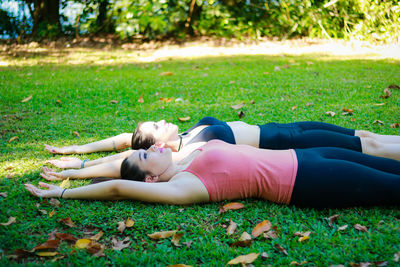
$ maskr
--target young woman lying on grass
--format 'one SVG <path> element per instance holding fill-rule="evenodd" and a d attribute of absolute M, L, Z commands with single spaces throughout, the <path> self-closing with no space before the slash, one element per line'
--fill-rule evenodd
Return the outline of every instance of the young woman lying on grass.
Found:
<path fill-rule="evenodd" d="M 348 129 L 323 122 L 299 122 L 286 124 L 272 123 L 261 125 L 250 125 L 240 121 L 224 122 L 211 117 L 205 117 L 184 133 L 178 134 L 178 126 L 164 121 L 139 123 L 133 134 L 126 133 L 100 141 L 80 146 L 69 146 L 60 148 L 44 145 L 48 152 L 62 154 L 85 153 L 123 149 L 131 146 L 133 150 L 149 148 L 153 144 L 162 147 L 167 147 L 174 151 L 182 152 L 175 156 L 180 159 L 186 156 L 205 142 L 214 139 L 218 139 L 233 144 L 245 144 L 255 147 L 280 150 L 285 149 L 320 147 L 336 147 L 349 149 L 371 155 L 385 157 L 400 160 L 400 136 L 382 135 L 372 133 L 368 131 Z M 60 168 L 83 168 L 118 159 L 122 159 L 132 154 L 132 149 L 118 154 L 89 162 L 71 157 L 65 157 L 58 160 L 51 160 L 50 163 Z"/>
<path fill-rule="evenodd" d="M 280 150 L 260 149 L 245 145 L 233 145 L 217 140 L 212 140 L 196 150 L 187 157 L 178 163 L 173 162 L 171 149 L 153 146 L 147 150 L 139 150 L 123 161 L 121 172 L 123 179 L 113 180 L 72 189 L 63 189 L 57 186 L 44 183 L 39 184 L 48 190 L 40 189 L 31 184 L 26 184 L 26 189 L 37 197 L 55 197 L 79 199 L 91 199 L 112 200 L 129 199 L 150 202 L 177 204 L 187 204 L 249 198 L 259 198 L 271 201 L 276 203 L 325 208 L 332 207 L 343 207 L 363 205 L 400 205 L 400 162 L 390 159 L 371 156 L 341 148 L 319 148 Z"/>

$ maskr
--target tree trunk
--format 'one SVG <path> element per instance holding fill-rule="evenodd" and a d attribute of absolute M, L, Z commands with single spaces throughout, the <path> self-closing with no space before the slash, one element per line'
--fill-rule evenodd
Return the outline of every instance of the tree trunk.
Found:
<path fill-rule="evenodd" d="M 60 21 L 60 17 L 59 10 L 60 0 L 34 0 L 33 19 L 34 23 L 32 33 L 35 37 L 40 31 L 44 31 L 44 35 L 51 31 L 53 34 L 59 32 L 61 28 Z"/>
<path fill-rule="evenodd" d="M 107 32 L 109 31 L 108 27 L 109 28 L 107 24 L 108 24 L 107 19 L 107 13 L 109 4 L 109 0 L 101 0 L 99 6 L 99 13 L 96 20 L 97 30 L 97 32 Z"/>

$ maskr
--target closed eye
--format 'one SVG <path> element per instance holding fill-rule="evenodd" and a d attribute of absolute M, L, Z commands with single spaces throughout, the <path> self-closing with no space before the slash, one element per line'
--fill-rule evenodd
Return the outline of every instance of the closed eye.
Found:
<path fill-rule="evenodd" d="M 147 159 L 147 153 L 143 153 L 143 158 L 146 159 Z"/>

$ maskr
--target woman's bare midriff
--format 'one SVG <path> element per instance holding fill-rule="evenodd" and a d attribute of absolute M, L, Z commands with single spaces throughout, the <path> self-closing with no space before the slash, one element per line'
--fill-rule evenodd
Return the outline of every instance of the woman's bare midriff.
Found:
<path fill-rule="evenodd" d="M 227 122 L 228 126 L 231 127 L 233 133 L 235 138 L 236 144 L 243 144 L 250 145 L 254 147 L 259 147 L 260 130 L 259 126 L 255 125 L 250 125 L 246 123 L 239 121 L 235 121 L 233 122 Z"/>

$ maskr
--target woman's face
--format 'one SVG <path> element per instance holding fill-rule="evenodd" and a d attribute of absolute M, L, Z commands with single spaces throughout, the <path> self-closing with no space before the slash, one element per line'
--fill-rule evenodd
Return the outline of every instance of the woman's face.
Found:
<path fill-rule="evenodd" d="M 179 130 L 177 125 L 170 123 L 166 123 L 165 119 L 160 121 L 156 122 L 150 121 L 142 123 L 139 130 L 140 130 L 142 134 L 146 135 L 149 134 L 153 135 L 157 142 L 160 143 L 166 143 L 166 142 L 174 140 L 178 138 L 178 130 Z"/>
<path fill-rule="evenodd" d="M 133 160 L 138 166 L 142 170 L 148 173 L 152 176 L 159 176 L 165 172 L 172 164 L 172 153 L 171 149 L 167 148 L 159 148 L 154 145 L 149 148 L 150 149 L 144 150 L 142 149 L 137 151 L 130 156 L 129 160 Z M 159 177 L 159 181 L 168 181 L 168 178 Z"/>

